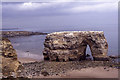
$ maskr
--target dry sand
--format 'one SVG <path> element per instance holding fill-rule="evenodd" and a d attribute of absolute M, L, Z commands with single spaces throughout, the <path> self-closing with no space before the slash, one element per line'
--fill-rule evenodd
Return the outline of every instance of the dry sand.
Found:
<path fill-rule="evenodd" d="M 36 77 L 37 76 L 31 77 L 34 78 L 118 78 L 118 69 L 114 68 L 102 67 L 98 67 L 94 68 L 90 67 L 91 68 L 84 68 L 80 70 L 75 70 L 69 71 L 64 74 L 61 74 L 57 76 L 56 75 L 52 76 L 46 76 L 40 75 Z M 29 58 L 18 58 L 18 60 L 22 63 L 26 63 L 38 61 L 38 60 L 33 59 Z M 31 78 L 30 75 L 29 78 Z"/>
<path fill-rule="evenodd" d="M 118 69 L 112 68 L 103 69 L 105 68 L 103 67 L 97 67 L 95 68 L 86 68 L 79 70 L 68 71 L 66 74 L 62 74 L 59 76 L 54 76 L 56 75 L 52 76 L 46 76 L 46 77 L 42 75 L 41 75 L 38 77 L 33 77 L 36 78 L 118 78 Z"/>
<path fill-rule="evenodd" d="M 97 67 L 95 68 L 86 68 L 79 70 L 81 71 L 76 70 L 67 72 L 66 76 L 61 76 L 64 77 L 67 78 L 65 77 L 74 78 L 118 78 L 118 69 L 112 68 L 108 68 L 104 69 L 104 67 Z"/>

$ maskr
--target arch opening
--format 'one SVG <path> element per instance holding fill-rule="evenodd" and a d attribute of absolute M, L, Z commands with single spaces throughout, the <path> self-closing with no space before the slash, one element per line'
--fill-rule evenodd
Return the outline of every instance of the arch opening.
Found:
<path fill-rule="evenodd" d="M 93 58 L 91 50 L 89 45 L 87 45 L 86 50 L 86 60 L 93 60 Z"/>

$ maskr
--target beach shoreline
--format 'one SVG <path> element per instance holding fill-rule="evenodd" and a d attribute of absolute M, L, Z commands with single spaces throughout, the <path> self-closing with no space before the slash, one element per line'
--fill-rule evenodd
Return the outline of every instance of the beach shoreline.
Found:
<path fill-rule="evenodd" d="M 22 63 L 28 63 L 38 61 L 43 61 L 44 59 L 42 54 L 36 54 L 29 52 L 25 52 L 20 50 L 16 50 L 18 58 L 18 60 Z"/>
<path fill-rule="evenodd" d="M 118 78 L 119 62 L 118 64 L 107 61 L 94 61 L 90 60 L 80 61 L 61 62 L 44 61 L 44 59 L 42 55 L 32 54 L 35 52 L 31 53 L 30 51 L 26 50 L 27 51 L 16 50 L 18 54 L 17 53 L 18 57 L 18 62 L 19 60 L 22 65 L 23 65 L 24 69 L 22 73 L 20 73 L 20 77 L 23 76 L 21 77 L 36 78 Z M 115 56 L 111 56 L 111 58 L 118 58 Z M 16 43 L 17 42 L 13 43 L 16 44 Z"/>
<path fill-rule="evenodd" d="M 110 66 L 114 64 L 112 64 L 108 62 L 102 61 L 79 61 L 63 62 L 54 62 L 53 60 L 53 62 L 41 60 L 37 60 L 30 58 L 18 58 L 18 59 L 22 64 L 24 66 L 24 70 L 26 70 L 21 73 L 21 76 L 29 78 L 118 78 L 118 71 L 119 69 L 114 66 Z"/>
<path fill-rule="evenodd" d="M 43 61 L 43 59 L 39 60 L 38 59 L 28 58 L 18 57 L 18 62 L 19 60 L 22 64 L 25 63 L 29 63 L 38 61 L 39 62 Z"/>
<path fill-rule="evenodd" d="M 80 70 L 73 70 L 69 71 L 64 74 L 60 74 L 59 76 L 55 75 L 51 76 L 43 76 L 43 75 L 31 77 L 34 78 L 118 78 L 118 69 L 112 68 L 107 68 L 107 70 L 103 69 L 106 67 L 98 67 L 94 68 L 90 67 L 91 68 L 84 68 Z M 29 78 L 31 78 L 30 76 Z"/>

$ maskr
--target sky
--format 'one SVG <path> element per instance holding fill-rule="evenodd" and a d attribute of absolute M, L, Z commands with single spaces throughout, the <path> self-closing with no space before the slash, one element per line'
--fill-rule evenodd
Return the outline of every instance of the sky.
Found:
<path fill-rule="evenodd" d="M 105 26 L 108 26 L 117 25 L 118 11 L 118 0 L 78 0 L 80 1 L 72 0 L 52 0 L 54 1 L 30 2 L 3 2 L 2 5 L 2 23 L 3 28 L 17 28 L 24 29 L 22 28 L 31 29 L 29 28 L 36 30 L 52 30 L 56 29 L 60 30 L 65 29 L 65 30 L 70 29 L 77 30 L 81 29 L 94 27 L 99 30 L 102 30 L 104 27 L 109 28 Z M 117 29 L 117 28 L 118 27 L 114 28 Z M 110 28 L 111 30 L 113 29 L 111 28 Z"/>
<path fill-rule="evenodd" d="M 87 31 L 94 30 L 99 31 L 97 30 L 104 31 L 106 37 L 109 44 L 110 50 L 108 50 L 112 53 L 112 50 L 116 50 L 113 52 L 116 53 L 118 48 L 118 0 L 49 0 L 40 0 L 42 1 L 34 0 L 29 0 L 29 2 L 26 0 L 24 0 L 26 2 L 19 2 L 23 0 L 15 0 L 11 2 L 6 0 L 3 1 L 5 2 L 2 2 L 2 27 L 5 28 L 17 28 L 20 30 L 38 31 L 42 32 L 46 32 L 65 31 L 82 31 L 80 30 Z"/>

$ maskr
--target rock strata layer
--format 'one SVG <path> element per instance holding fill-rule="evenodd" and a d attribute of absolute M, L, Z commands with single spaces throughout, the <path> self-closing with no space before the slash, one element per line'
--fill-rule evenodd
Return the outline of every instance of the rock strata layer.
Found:
<path fill-rule="evenodd" d="M 0 57 L 1 61 L 1 66 L 0 66 L 2 70 L 2 74 L 3 76 L 1 77 L 11 77 L 9 76 L 17 77 L 18 75 L 19 70 L 20 72 L 20 68 L 22 68 L 21 64 L 17 59 L 17 55 L 15 49 L 13 49 L 13 47 L 10 41 L 11 40 L 9 40 L 6 38 L 1 38 L 0 41 L 0 52 L 1 56 L 0 54 L 1 59 Z"/>
<path fill-rule="evenodd" d="M 107 40 L 105 39 L 103 31 L 69 31 L 65 32 L 55 32 L 47 35 L 45 40 L 44 45 L 45 47 L 43 52 L 44 58 L 44 60 L 55 61 L 71 61 L 84 60 L 86 57 L 86 49 L 88 44 L 89 46 L 94 60 L 108 60 L 107 53 L 108 51 L 108 47 Z"/>

